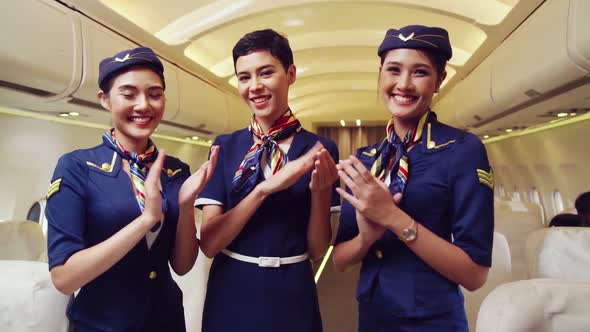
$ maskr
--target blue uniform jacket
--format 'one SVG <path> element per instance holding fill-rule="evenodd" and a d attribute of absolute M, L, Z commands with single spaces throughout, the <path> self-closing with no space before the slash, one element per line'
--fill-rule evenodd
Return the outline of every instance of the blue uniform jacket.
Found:
<path fill-rule="evenodd" d="M 271 268 L 260 267 L 255 264 L 239 261 L 220 253 L 214 258 L 209 275 L 203 318 L 203 332 L 247 331 L 268 332 L 317 332 L 322 330 L 319 308 L 311 265 L 308 261 Z M 307 172 L 295 184 L 287 189 L 269 196 L 246 224 L 238 236 L 226 248 L 242 255 L 255 256 L 288 257 L 307 253 L 307 229 L 310 217 L 311 197 L 309 186 L 311 172 Z M 253 143 L 252 135 L 246 128 L 228 135 L 219 136 L 214 144 L 220 146 L 217 166 L 212 177 L 200 197 L 214 200 L 221 203 L 227 212 L 240 202 L 242 195 L 232 192 L 232 179 L 243 158 Z M 335 144 L 331 141 L 301 129 L 296 133 L 287 154 L 290 161 L 298 158 L 311 148 L 317 141 L 321 141 L 334 159 L 339 160 Z M 338 194 L 333 192 L 333 205 L 338 205 Z"/>
<path fill-rule="evenodd" d="M 400 208 L 420 224 L 444 239 L 463 249 L 475 263 L 485 266 L 491 266 L 493 231 L 493 177 L 484 146 L 476 136 L 441 123 L 434 118 L 425 125 L 422 142 L 409 151 L 409 178 Z M 447 279 L 434 270 L 418 257 L 392 232 L 387 231 L 372 247 L 363 260 L 357 292 L 357 298 L 360 305 L 364 303 L 377 304 L 390 314 L 399 317 L 426 317 L 449 311 L 463 304 L 463 297 L 457 284 Z M 358 234 L 354 208 L 344 200 L 336 243 L 350 240 Z M 370 170 L 378 144 L 357 150 L 357 156 Z"/>
<path fill-rule="evenodd" d="M 68 308 L 68 316 L 73 323 L 76 331 L 144 331 L 155 330 L 180 331 L 184 330 L 184 319 L 181 290 L 172 279 L 168 263 L 173 251 L 178 217 L 178 193 L 181 185 L 190 174 L 189 167 L 176 158 L 167 155 L 161 177 L 161 183 L 168 207 L 160 233 L 149 251 L 145 238 L 111 268 L 84 286 Z M 49 268 L 65 263 L 71 255 L 80 250 L 91 247 L 109 238 L 141 214 L 135 196 L 130 177 L 121 168 L 121 156 L 104 143 L 93 148 L 74 151 L 61 157 L 55 170 L 49 192 L 46 211 L 48 223 L 48 246 Z"/>

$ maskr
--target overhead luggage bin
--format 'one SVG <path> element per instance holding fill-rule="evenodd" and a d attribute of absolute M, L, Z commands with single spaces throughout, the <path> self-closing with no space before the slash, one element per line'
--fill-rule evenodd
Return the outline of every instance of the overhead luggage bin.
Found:
<path fill-rule="evenodd" d="M 559 95 L 564 95 L 590 84 L 590 21 L 586 18 L 590 10 L 590 1 L 580 0 L 548 0 L 542 5 L 480 65 L 437 103 L 434 108 L 439 114 L 442 120 L 461 128 L 480 127 L 514 113 L 529 110 L 531 106 Z"/>
<path fill-rule="evenodd" d="M 492 99 L 504 110 L 508 109 L 534 98 L 539 97 L 558 89 L 568 90 L 567 85 L 575 86 L 575 82 L 589 75 L 590 63 L 590 22 L 587 18 L 590 6 L 586 0 L 552 0 L 546 2 L 499 47 L 493 54 L 492 77 Z"/>
<path fill-rule="evenodd" d="M 82 58 L 76 43 L 80 39 L 77 27 L 78 21 L 74 12 L 54 1 L 29 0 L 5 1 L 0 14 L 1 27 L 0 32 L 0 38 L 3 44 L 11 46 L 0 48 L 0 62 L 2 66 L 0 73 L 0 86 L 42 97 L 55 97 L 65 93 L 76 86 L 79 81 L 79 69 Z M 35 33 L 22 33 L 22 31 L 30 31 L 30 26 L 39 26 Z"/>
<path fill-rule="evenodd" d="M 83 53 L 84 61 L 81 87 L 71 96 L 77 99 L 82 100 L 88 103 L 87 105 L 95 104 L 97 108 L 102 109 L 97 98 L 99 69 L 99 64 L 102 59 L 109 57 L 123 50 L 139 47 L 140 46 L 85 17 L 80 16 L 83 40 Z M 178 68 L 165 60 L 160 58 L 164 66 L 164 74 L 166 82 L 166 110 L 163 119 L 168 120 L 172 119 L 178 113 L 178 93 L 177 74 Z"/>
<path fill-rule="evenodd" d="M 449 94 L 442 99 L 435 105 L 434 109 L 440 117 L 441 121 L 460 128 L 467 128 L 475 125 L 489 114 L 496 111 L 498 107 L 493 101 L 491 95 L 491 62 L 487 59 L 473 72 L 462 81 L 457 84 Z"/>
<path fill-rule="evenodd" d="M 196 129 L 200 132 L 207 135 L 212 135 L 226 132 L 229 128 L 229 117 L 227 104 L 225 94 L 220 90 L 188 73 L 178 70 L 179 113 L 171 120 L 171 122 Z"/>

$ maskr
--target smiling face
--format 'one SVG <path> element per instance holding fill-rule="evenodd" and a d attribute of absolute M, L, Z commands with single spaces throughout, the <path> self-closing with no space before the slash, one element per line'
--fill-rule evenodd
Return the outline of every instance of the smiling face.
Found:
<path fill-rule="evenodd" d="M 399 136 L 401 131 L 402 136 L 416 125 L 422 115 L 429 110 L 433 96 L 437 92 L 446 74 L 437 75 L 436 68 L 432 61 L 423 51 L 412 49 L 405 49 L 401 48 L 389 51 L 384 59 L 379 76 L 379 92 L 383 102 L 395 120 L 396 132 Z"/>
<path fill-rule="evenodd" d="M 280 61 L 267 50 L 259 50 L 240 57 L 237 59 L 235 67 L 238 80 L 238 86 L 239 92 L 242 97 L 255 114 L 256 118 L 261 124 L 263 128 L 268 127 L 284 113 L 288 108 L 288 93 L 289 85 L 295 82 L 296 74 L 296 70 L 293 64 L 286 71 Z"/>
<path fill-rule="evenodd" d="M 102 106 L 110 112 L 117 139 L 126 149 L 139 153 L 144 153 L 148 139 L 160 123 L 165 110 L 165 97 L 162 79 L 150 68 L 136 67 L 114 76 L 109 93 L 99 92 L 99 96 Z"/>

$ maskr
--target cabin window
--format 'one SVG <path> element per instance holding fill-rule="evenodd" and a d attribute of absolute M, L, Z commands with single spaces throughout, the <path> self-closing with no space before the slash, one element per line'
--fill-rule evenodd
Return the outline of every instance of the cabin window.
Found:
<path fill-rule="evenodd" d="M 533 187 L 530 192 L 530 195 L 531 201 L 540 205 L 541 205 L 541 202 L 538 190 L 534 187 Z"/>
<path fill-rule="evenodd" d="M 512 196 L 511 200 L 513 201 L 520 202 L 521 200 L 521 196 L 519 192 L 518 191 L 514 191 L 512 194 Z"/>
<path fill-rule="evenodd" d="M 557 214 L 563 211 L 564 209 L 563 203 L 562 196 L 559 190 L 554 190 L 552 195 L 553 201 L 553 207 L 555 214 Z"/>
<path fill-rule="evenodd" d="M 506 193 L 502 184 L 499 184 L 497 187 L 498 195 L 501 197 L 505 197 L 506 195 Z"/>
<path fill-rule="evenodd" d="M 45 215 L 46 198 L 43 198 L 38 201 L 32 204 L 27 214 L 27 220 L 33 221 L 39 223 L 44 235 L 48 234 L 47 233 L 47 221 Z"/>
<path fill-rule="evenodd" d="M 40 222 L 41 206 L 39 202 L 35 202 L 30 208 L 27 214 L 26 220 L 33 221 L 38 223 Z"/>
<path fill-rule="evenodd" d="M 532 202 L 532 194 L 528 191 L 523 191 L 522 194 L 524 201 L 528 202 Z"/>

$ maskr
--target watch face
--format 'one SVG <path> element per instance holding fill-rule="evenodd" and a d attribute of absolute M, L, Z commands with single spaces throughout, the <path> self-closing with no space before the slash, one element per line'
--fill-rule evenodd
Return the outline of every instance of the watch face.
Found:
<path fill-rule="evenodd" d="M 414 229 L 410 228 L 403 230 L 403 234 L 404 240 L 408 242 L 414 240 L 416 237 L 416 232 Z"/>

